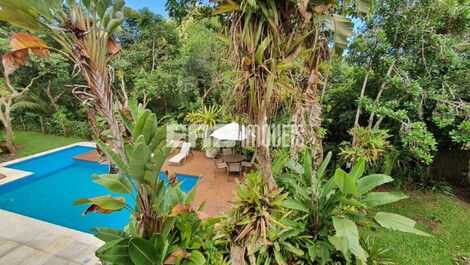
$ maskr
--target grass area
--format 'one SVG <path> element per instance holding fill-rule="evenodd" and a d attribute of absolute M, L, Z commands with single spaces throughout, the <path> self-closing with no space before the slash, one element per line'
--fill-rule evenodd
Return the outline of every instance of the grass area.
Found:
<path fill-rule="evenodd" d="M 43 133 L 30 132 L 16 131 L 15 133 L 14 142 L 17 148 L 17 154 L 22 157 L 45 151 L 62 146 L 82 141 L 84 141 L 84 139 L 77 137 L 69 137 L 41 134 Z"/>
<path fill-rule="evenodd" d="M 374 240 L 378 247 L 390 249 L 389 255 L 394 259 L 397 264 L 431 264 L 435 265 L 442 264 L 455 264 L 452 260 L 454 255 L 458 254 L 466 256 L 470 256 L 470 208 L 466 205 L 454 198 L 440 194 L 413 192 L 407 193 L 411 198 L 381 208 L 380 210 L 397 213 L 412 218 L 418 222 L 418 227 L 434 236 L 426 237 L 382 229 L 377 231 L 368 233 Z"/>

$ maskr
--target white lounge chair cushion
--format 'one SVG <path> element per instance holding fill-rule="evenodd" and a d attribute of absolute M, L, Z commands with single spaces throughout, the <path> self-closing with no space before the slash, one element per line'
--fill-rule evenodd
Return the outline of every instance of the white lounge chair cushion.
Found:
<path fill-rule="evenodd" d="M 187 157 L 189 153 L 191 145 L 191 143 L 185 143 L 187 142 L 183 143 L 182 147 L 179 153 L 174 156 L 171 158 L 169 160 L 170 163 L 179 163 Z"/>
<path fill-rule="evenodd" d="M 168 160 L 170 161 L 168 162 L 174 163 L 178 163 L 182 161 L 186 156 L 186 155 L 179 153 Z"/>

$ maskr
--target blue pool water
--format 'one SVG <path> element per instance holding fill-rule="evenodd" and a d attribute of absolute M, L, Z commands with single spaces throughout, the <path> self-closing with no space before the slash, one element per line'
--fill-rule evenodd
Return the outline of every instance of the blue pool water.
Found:
<path fill-rule="evenodd" d="M 72 206 L 73 202 L 80 198 L 86 198 L 112 194 L 104 187 L 91 181 L 92 174 L 107 173 L 108 167 L 95 163 L 74 160 L 73 157 L 93 150 L 93 148 L 80 146 L 76 146 L 46 155 L 31 159 L 7 166 L 11 168 L 33 172 L 33 175 L 0 186 L 0 208 L 9 211 L 89 233 L 92 227 L 107 227 L 121 229 L 129 222 L 130 213 L 126 210 L 109 214 L 95 213 L 82 216 L 83 211 L 88 207 L 86 205 L 78 206 Z M 177 175 L 178 182 L 183 182 L 181 189 L 187 193 L 197 184 L 198 178 L 189 176 Z M 133 207 L 135 203 L 130 195 L 116 195 L 125 197 L 127 202 Z M 160 177 L 163 181 L 169 182 L 164 173 L 160 173 Z"/>

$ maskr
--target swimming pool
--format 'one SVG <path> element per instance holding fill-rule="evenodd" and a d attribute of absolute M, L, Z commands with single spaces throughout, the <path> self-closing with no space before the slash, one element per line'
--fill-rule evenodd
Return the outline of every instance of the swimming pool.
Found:
<path fill-rule="evenodd" d="M 26 177 L 0 186 L 0 208 L 9 211 L 63 226 L 89 233 L 91 228 L 98 227 L 107 227 L 121 229 L 129 222 L 130 213 L 125 210 L 106 215 L 97 213 L 82 216 L 83 211 L 88 207 L 87 205 L 71 206 L 76 199 L 95 197 L 112 193 L 102 186 L 91 181 L 91 174 L 107 173 L 108 166 L 96 163 L 74 160 L 73 157 L 93 150 L 94 148 L 82 146 L 74 146 L 45 155 L 25 160 L 14 164 L 9 165 L 5 167 L 32 172 L 35 174 Z M 190 191 L 197 183 L 198 177 L 177 175 L 178 182 L 183 182 L 181 189 L 186 192 Z M 135 203 L 131 196 L 118 194 L 126 198 L 127 203 L 134 207 Z M 163 181 L 169 182 L 164 173 L 160 173 L 160 177 Z"/>

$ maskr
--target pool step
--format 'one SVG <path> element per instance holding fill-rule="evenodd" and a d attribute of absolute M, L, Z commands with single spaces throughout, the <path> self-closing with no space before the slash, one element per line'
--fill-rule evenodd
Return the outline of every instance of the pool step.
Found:
<path fill-rule="evenodd" d="M 0 185 L 2 185 L 10 182 L 13 181 L 29 176 L 33 174 L 33 172 L 26 171 L 20 170 L 4 167 L 0 167 L 0 174 L 1 176 L 5 176 L 5 178 L 1 178 L 0 176 Z"/>

